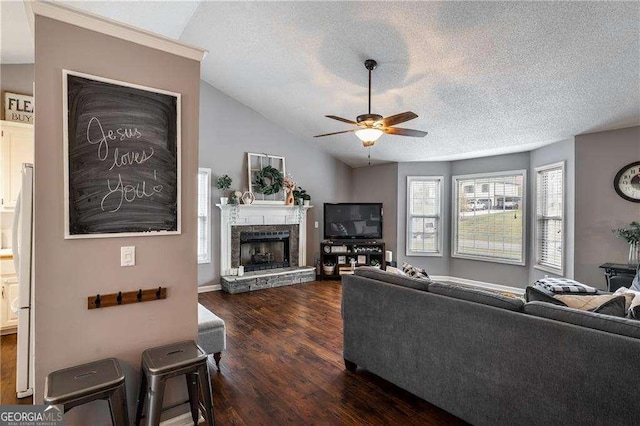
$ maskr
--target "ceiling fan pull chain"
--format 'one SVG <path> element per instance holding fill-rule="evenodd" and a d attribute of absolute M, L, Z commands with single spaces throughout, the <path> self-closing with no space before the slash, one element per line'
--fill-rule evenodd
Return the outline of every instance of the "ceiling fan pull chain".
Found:
<path fill-rule="evenodd" d="M 368 151 L 368 163 L 369 167 L 371 165 L 370 160 L 370 149 L 371 149 L 369 146 Z"/>

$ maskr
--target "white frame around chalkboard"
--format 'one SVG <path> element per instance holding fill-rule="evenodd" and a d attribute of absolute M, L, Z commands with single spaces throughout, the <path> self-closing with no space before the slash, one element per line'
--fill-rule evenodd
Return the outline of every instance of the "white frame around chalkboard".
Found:
<path fill-rule="evenodd" d="M 286 176 L 285 157 L 265 154 L 247 153 L 247 164 L 249 188 L 249 192 L 253 193 L 255 199 L 253 204 L 285 204 L 286 195 L 284 189 L 276 194 L 266 195 L 256 192 L 253 184 L 253 180 L 257 172 L 267 165 L 271 165 L 280 171 L 283 175 L 283 177 Z M 260 165 L 260 168 L 252 168 L 253 161 L 257 161 Z M 281 167 L 275 167 L 278 165 L 273 162 L 281 162 Z"/>
<path fill-rule="evenodd" d="M 63 151 L 64 173 L 64 239 L 73 239 L 111 238 L 124 237 L 155 236 L 177 235 L 181 234 L 181 112 L 181 94 L 161 89 L 149 87 L 93 75 L 69 70 L 63 68 L 62 72 L 63 124 Z M 177 210 L 177 229 L 173 231 L 131 232 L 109 233 L 70 234 L 69 212 L 69 160 L 68 97 L 68 87 L 67 83 L 69 75 L 122 86 L 176 97 L 176 184 L 177 192 L 176 196 Z"/>

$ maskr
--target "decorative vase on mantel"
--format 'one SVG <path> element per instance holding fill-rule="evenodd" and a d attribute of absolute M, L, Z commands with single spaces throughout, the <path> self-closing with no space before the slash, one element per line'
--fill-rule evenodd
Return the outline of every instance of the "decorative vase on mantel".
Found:
<path fill-rule="evenodd" d="M 637 242 L 630 242 L 629 247 L 629 253 L 628 264 L 631 266 L 636 266 L 639 264 L 640 260 L 640 244 Z"/>
<path fill-rule="evenodd" d="M 293 191 L 288 191 L 287 194 L 285 202 L 285 205 L 293 205 L 294 203 L 294 198 Z"/>

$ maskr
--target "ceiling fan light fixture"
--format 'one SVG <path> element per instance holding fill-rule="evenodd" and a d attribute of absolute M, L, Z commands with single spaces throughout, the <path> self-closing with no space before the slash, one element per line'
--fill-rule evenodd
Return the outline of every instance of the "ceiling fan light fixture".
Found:
<path fill-rule="evenodd" d="M 380 137 L 383 133 L 383 131 L 379 129 L 375 128 L 363 128 L 355 132 L 356 136 L 363 142 L 363 146 L 365 143 L 369 143 L 374 144 Z"/>

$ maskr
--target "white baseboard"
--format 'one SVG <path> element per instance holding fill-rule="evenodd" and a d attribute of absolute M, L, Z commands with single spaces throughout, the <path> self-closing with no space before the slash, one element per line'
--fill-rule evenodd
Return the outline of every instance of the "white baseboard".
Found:
<path fill-rule="evenodd" d="M 189 412 L 170 418 L 164 421 L 160 422 L 159 426 L 193 426 L 193 422 L 191 412 Z M 199 415 L 198 424 L 203 423 L 204 419 L 201 413 Z"/>
<path fill-rule="evenodd" d="M 198 289 L 198 293 L 201 293 L 213 291 L 220 291 L 221 289 L 221 285 L 219 284 L 215 285 L 199 286 Z"/>
<path fill-rule="evenodd" d="M 482 288 L 490 290 L 513 293 L 519 295 L 525 295 L 525 289 L 502 285 L 498 284 L 479 281 L 471 280 L 463 278 L 446 276 L 430 276 L 435 281 L 447 281 L 456 283 L 466 285 Z"/>

